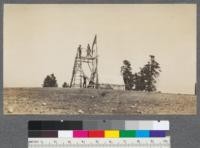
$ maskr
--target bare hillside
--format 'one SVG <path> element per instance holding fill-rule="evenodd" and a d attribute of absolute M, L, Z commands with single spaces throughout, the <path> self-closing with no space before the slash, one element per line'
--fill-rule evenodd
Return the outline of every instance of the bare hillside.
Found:
<path fill-rule="evenodd" d="M 4 88 L 4 113 L 7 114 L 57 114 L 74 115 L 78 114 L 91 115 L 118 115 L 122 114 L 126 115 L 139 114 L 196 114 L 196 95 L 176 94 L 153 93 L 117 90 L 89 89 L 55 88 Z"/>

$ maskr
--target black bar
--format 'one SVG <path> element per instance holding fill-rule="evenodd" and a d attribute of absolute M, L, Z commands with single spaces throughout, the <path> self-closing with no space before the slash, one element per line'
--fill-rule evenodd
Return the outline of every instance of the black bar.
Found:
<path fill-rule="evenodd" d="M 55 131 L 38 131 L 34 130 L 34 131 L 29 130 L 28 135 L 29 138 L 57 138 L 58 136 L 58 131 L 54 130 Z"/>
<path fill-rule="evenodd" d="M 28 131 L 28 137 L 31 138 L 41 137 L 42 133 L 41 135 L 41 131 Z"/>
<path fill-rule="evenodd" d="M 58 131 L 54 131 L 56 130 L 52 131 L 42 131 L 42 137 L 51 138 L 57 138 L 58 136 Z"/>
<path fill-rule="evenodd" d="M 28 126 L 28 130 L 81 130 L 83 129 L 83 125 L 82 121 L 29 121 Z"/>

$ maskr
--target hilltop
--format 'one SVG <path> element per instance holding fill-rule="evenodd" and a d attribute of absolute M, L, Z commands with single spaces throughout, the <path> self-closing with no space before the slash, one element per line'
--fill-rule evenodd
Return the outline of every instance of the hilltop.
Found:
<path fill-rule="evenodd" d="M 151 93 L 145 92 L 129 91 L 117 90 L 95 89 L 84 89 L 62 88 L 4 88 L 4 113 L 7 114 L 53 114 L 76 115 L 80 114 L 89 115 L 121 115 L 156 114 L 196 114 L 196 95 L 178 94 L 172 94 L 152 92 Z"/>

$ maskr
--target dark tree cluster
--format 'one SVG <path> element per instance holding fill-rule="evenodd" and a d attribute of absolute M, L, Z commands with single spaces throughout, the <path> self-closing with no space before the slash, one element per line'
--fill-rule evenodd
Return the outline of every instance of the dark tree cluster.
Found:
<path fill-rule="evenodd" d="M 65 81 L 62 86 L 64 88 L 68 88 L 69 86 Z"/>
<path fill-rule="evenodd" d="M 45 87 L 58 87 L 57 81 L 55 76 L 52 72 L 52 74 L 46 76 L 46 77 L 43 82 L 42 86 Z M 65 81 L 62 86 L 64 88 L 68 88 L 69 86 Z"/>
<path fill-rule="evenodd" d="M 123 78 L 123 80 L 125 84 L 125 90 L 131 90 L 133 86 L 134 82 L 133 84 L 133 78 L 131 65 L 129 61 L 128 60 L 124 60 L 123 62 L 123 66 L 121 66 L 121 71 Z"/>
<path fill-rule="evenodd" d="M 58 87 L 56 78 L 54 74 L 49 74 L 51 75 L 47 75 L 45 79 L 44 78 L 43 87 Z"/>
<path fill-rule="evenodd" d="M 125 86 L 125 90 L 130 90 L 147 91 L 156 91 L 156 79 L 159 75 L 161 71 L 161 69 L 159 63 L 155 60 L 155 56 L 151 55 L 150 54 L 150 59 L 142 68 L 141 67 L 139 72 L 133 74 L 132 71 L 131 65 L 129 61 L 128 60 L 124 60 L 123 62 L 123 66 L 121 66 L 121 71 L 123 78 Z"/>

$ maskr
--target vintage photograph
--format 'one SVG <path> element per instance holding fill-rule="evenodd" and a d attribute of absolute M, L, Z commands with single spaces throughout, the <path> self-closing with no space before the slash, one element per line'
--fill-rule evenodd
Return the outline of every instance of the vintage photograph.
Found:
<path fill-rule="evenodd" d="M 197 34 L 196 25 L 196 4 L 4 4 L 3 37 L 3 87 L 3 96 L 4 114 L 46 114 L 79 115 L 185 115 L 196 114 L 197 109 L 196 82 L 196 38 Z"/>

